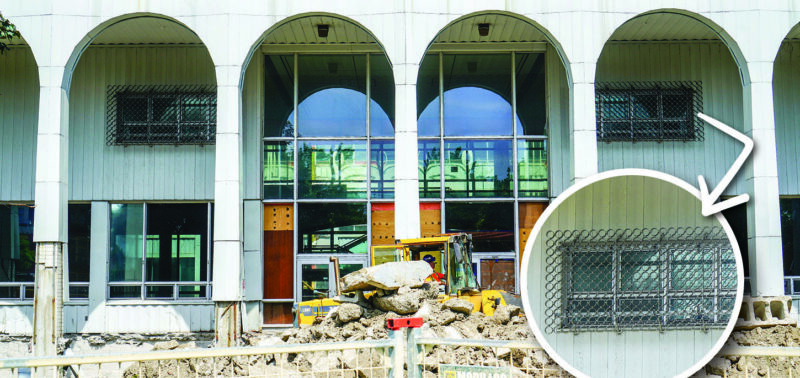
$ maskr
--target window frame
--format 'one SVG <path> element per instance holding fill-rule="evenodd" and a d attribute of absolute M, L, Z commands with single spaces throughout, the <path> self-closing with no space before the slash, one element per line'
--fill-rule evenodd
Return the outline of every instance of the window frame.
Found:
<path fill-rule="evenodd" d="M 16 282 L 2 281 L 0 283 L 0 287 L 19 287 L 19 297 L 0 298 L 0 303 L 7 302 L 32 302 L 34 298 L 33 294 L 35 283 L 35 281 L 22 281 Z M 36 216 L 35 207 L 33 203 L 21 202 L 23 203 L 0 203 L 3 206 L 12 206 L 27 207 L 32 209 L 34 220 Z M 35 272 L 35 255 L 34 257 L 34 276 Z M 31 295 L 26 295 L 29 290 Z M 36 247 L 34 242 L 34 252 Z"/>
<path fill-rule="evenodd" d="M 108 232 L 110 237 L 111 228 L 111 206 L 120 204 L 125 205 L 142 205 L 142 228 L 141 255 L 141 281 L 114 281 L 110 280 L 111 268 L 111 259 L 107 258 L 106 289 L 106 300 L 111 301 L 169 301 L 181 302 L 200 301 L 205 302 L 211 300 L 212 280 L 213 236 L 213 208 L 214 202 L 209 201 L 197 202 L 158 202 L 147 201 L 143 202 L 110 202 L 108 210 Z M 161 205 L 164 204 L 207 204 L 207 216 L 206 281 L 148 281 L 146 265 L 147 257 L 147 206 L 152 205 Z M 140 293 L 138 297 L 111 297 L 111 287 L 140 287 Z M 147 297 L 147 286 L 172 286 L 172 297 Z M 180 297 L 180 290 L 181 286 L 204 286 L 206 292 L 204 297 Z M 106 252 L 108 258 L 111 251 L 109 237 L 109 246 Z"/>
<path fill-rule="evenodd" d="M 65 251 L 66 258 L 64 259 L 67 270 L 65 276 L 68 285 L 68 289 L 65 293 L 64 298 L 64 302 L 75 302 L 84 303 L 89 300 L 88 290 L 91 278 L 91 264 L 89 264 L 88 271 L 89 276 L 88 276 L 86 281 L 71 281 L 69 277 L 70 266 L 69 263 L 69 245 L 67 245 L 67 249 Z M 89 260 L 91 263 L 92 227 L 92 206 L 91 202 L 68 202 L 68 214 L 72 214 L 69 208 L 75 205 L 81 205 L 88 206 L 89 210 L 89 249 L 88 254 Z M 87 288 L 87 297 L 73 297 L 71 294 L 72 288 L 85 287 Z M 68 240 L 69 238 L 69 229 L 68 231 Z"/>
<path fill-rule="evenodd" d="M 595 91 L 596 133 L 598 142 L 663 142 L 674 141 L 687 142 L 704 140 L 703 122 L 697 115 L 703 108 L 702 83 L 697 81 L 677 82 L 666 82 L 604 82 L 596 84 Z M 637 102 L 633 99 L 644 95 L 656 97 L 657 117 L 638 118 L 634 115 Z M 665 95 L 682 95 L 687 107 L 685 117 L 666 117 Z M 626 118 L 607 118 L 605 104 L 611 103 L 614 98 L 614 104 L 618 101 L 626 110 Z M 610 124 L 627 125 L 625 133 L 609 130 Z M 667 128 L 667 123 L 683 123 L 679 130 Z M 641 124 L 653 125 L 645 130 L 641 130 Z"/>
<path fill-rule="evenodd" d="M 113 85 L 107 87 L 106 112 L 106 145 L 208 145 L 215 144 L 217 116 L 217 95 L 215 86 L 191 85 L 178 86 L 154 85 Z M 147 103 L 146 120 L 140 121 L 126 121 L 123 102 L 136 98 L 145 99 Z M 154 119 L 154 99 L 172 99 L 175 103 L 175 121 L 159 121 Z M 184 120 L 186 105 L 186 101 L 199 100 L 204 111 L 204 121 L 190 121 Z M 186 136 L 184 130 L 191 127 L 199 128 L 203 131 L 193 136 Z M 153 130 L 157 127 L 164 127 L 175 128 L 175 132 L 170 131 L 159 133 Z M 132 133 L 130 129 L 138 126 L 146 128 L 145 133 Z"/>

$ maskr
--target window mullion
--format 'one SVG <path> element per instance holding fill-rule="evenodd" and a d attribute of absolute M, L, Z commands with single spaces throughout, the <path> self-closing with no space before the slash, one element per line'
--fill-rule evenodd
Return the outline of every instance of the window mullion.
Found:
<path fill-rule="evenodd" d="M 141 289 L 141 298 L 146 300 L 146 263 L 147 241 L 147 203 L 143 203 L 142 207 L 143 207 L 142 243 L 142 253 L 141 268 L 142 266 L 141 280 L 142 284 Z"/>

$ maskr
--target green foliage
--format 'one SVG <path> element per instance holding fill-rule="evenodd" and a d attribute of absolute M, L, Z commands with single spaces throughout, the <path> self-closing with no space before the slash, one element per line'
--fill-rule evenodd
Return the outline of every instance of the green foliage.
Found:
<path fill-rule="evenodd" d="M 16 28 L 16 26 L 2 16 L 2 13 L 0 13 L 0 54 L 1 54 L 10 49 L 5 41 L 11 41 L 15 37 L 20 38 L 21 36 L 20 32 Z"/>

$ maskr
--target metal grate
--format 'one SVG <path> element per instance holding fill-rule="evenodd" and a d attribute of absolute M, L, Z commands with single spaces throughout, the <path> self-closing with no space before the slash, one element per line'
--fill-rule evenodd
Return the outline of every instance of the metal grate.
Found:
<path fill-rule="evenodd" d="M 623 82 L 619 83 L 596 83 L 596 105 L 597 139 L 601 141 L 703 141 L 703 122 L 695 115 L 702 110 L 702 87 L 700 82 Z"/>
<path fill-rule="evenodd" d="M 737 279 L 735 261 L 730 242 L 722 228 L 655 228 L 651 229 L 577 230 L 549 231 L 546 235 L 546 332 L 569 331 L 579 332 L 601 329 L 623 330 L 644 329 L 703 329 L 724 327 L 729 320 L 736 296 Z"/>
<path fill-rule="evenodd" d="M 106 126 L 106 144 L 111 145 L 193 144 L 214 144 L 216 129 L 216 89 L 212 86 L 109 86 L 107 90 Z"/>

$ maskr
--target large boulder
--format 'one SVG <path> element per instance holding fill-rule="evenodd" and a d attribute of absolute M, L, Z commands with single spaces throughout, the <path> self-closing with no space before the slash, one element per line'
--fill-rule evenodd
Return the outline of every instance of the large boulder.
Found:
<path fill-rule="evenodd" d="M 344 292 L 349 292 L 357 290 L 371 290 L 375 289 L 392 290 L 396 290 L 403 287 L 419 288 L 424 284 L 425 279 L 431 275 L 433 271 L 429 264 L 423 261 L 412 261 L 408 262 L 392 262 L 364 268 L 347 275 L 342 278 Z"/>
<path fill-rule="evenodd" d="M 444 307 L 458 313 L 462 313 L 468 315 L 472 312 L 474 305 L 470 302 L 466 300 L 458 298 L 452 298 L 443 303 Z"/>
<path fill-rule="evenodd" d="M 380 310 L 388 312 L 392 312 L 403 315 L 413 314 L 419 310 L 423 301 L 421 294 L 423 292 L 416 290 L 409 290 L 406 286 L 397 291 L 385 296 L 373 295 L 371 298 L 373 305 Z"/>
<path fill-rule="evenodd" d="M 495 311 L 492 318 L 496 323 L 504 325 L 508 323 L 519 315 L 521 310 L 518 306 L 512 305 L 506 305 L 504 306 L 499 306 Z"/>
<path fill-rule="evenodd" d="M 356 304 L 352 303 L 342 303 L 338 308 L 336 313 L 339 321 L 343 323 L 347 323 L 353 320 L 359 319 L 362 315 L 363 311 L 362 307 Z"/>

